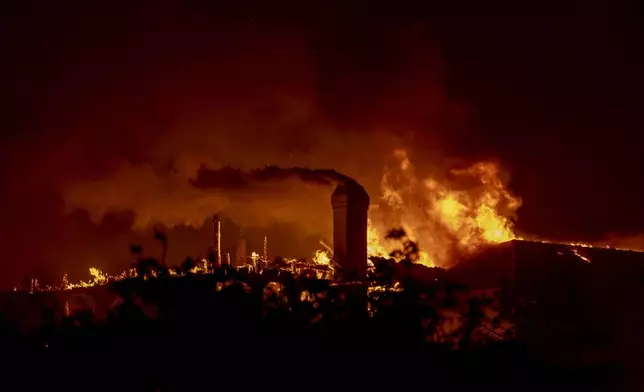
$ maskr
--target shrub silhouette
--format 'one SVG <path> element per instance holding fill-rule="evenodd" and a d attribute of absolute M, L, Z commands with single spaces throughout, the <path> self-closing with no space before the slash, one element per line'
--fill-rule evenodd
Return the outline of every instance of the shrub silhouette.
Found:
<path fill-rule="evenodd" d="M 419 248 L 416 242 L 412 241 L 408 236 L 406 232 L 403 228 L 397 228 L 389 231 L 385 238 L 388 240 L 393 240 L 400 241 L 403 249 L 397 249 L 391 252 L 389 256 L 399 260 L 405 260 L 415 262 L 419 260 Z"/>

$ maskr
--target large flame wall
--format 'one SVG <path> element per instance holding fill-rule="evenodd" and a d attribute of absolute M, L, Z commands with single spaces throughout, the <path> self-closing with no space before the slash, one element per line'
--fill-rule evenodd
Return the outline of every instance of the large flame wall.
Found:
<path fill-rule="evenodd" d="M 369 256 L 387 256 L 398 244 L 385 241 L 386 232 L 395 227 L 402 227 L 413 241 L 417 241 L 421 249 L 419 262 L 425 265 L 447 267 L 453 264 L 461 254 L 474 252 L 484 244 L 505 242 L 514 238 L 513 225 L 516 210 L 521 206 L 521 200 L 509 192 L 501 178 L 499 169 L 494 163 L 480 162 L 463 169 L 453 169 L 445 177 L 440 173 L 430 176 L 420 177 L 405 150 L 396 150 L 393 155 L 394 163 L 386 168 L 381 181 L 382 198 L 371 207 L 368 231 Z"/>

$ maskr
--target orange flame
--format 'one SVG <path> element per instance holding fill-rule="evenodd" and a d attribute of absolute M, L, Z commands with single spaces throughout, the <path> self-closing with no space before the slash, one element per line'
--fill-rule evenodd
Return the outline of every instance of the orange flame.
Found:
<path fill-rule="evenodd" d="M 521 200 L 510 193 L 499 176 L 499 169 L 495 164 L 488 162 L 479 162 L 466 169 L 452 170 L 451 174 L 457 179 L 467 179 L 472 185 L 463 189 L 456 186 L 457 181 L 440 183 L 435 177 L 419 179 L 405 150 L 395 150 L 393 154 L 397 165 L 386 169 L 381 182 L 383 208 L 375 204 L 371 206 L 367 232 L 369 257 L 388 257 L 398 244 L 385 240 L 384 236 L 389 228 L 402 227 L 412 241 L 416 241 L 421 249 L 418 262 L 424 265 L 448 267 L 455 262 L 455 255 L 474 252 L 485 244 L 505 242 L 517 238 L 514 233 L 512 219 L 516 211 L 521 205 Z M 89 269 L 90 280 L 70 283 L 65 274 L 61 287 L 38 287 L 42 290 L 69 289 L 94 286 L 137 276 L 136 270 L 131 269 L 113 277 L 93 267 Z M 312 258 L 315 264 L 331 266 L 330 248 L 325 245 L 328 250 L 317 250 Z M 207 261 L 203 259 L 201 265 L 194 266 L 190 273 L 207 273 Z M 258 259 L 259 255 L 253 251 L 251 258 Z M 183 275 L 171 270 L 170 275 Z"/>
<path fill-rule="evenodd" d="M 371 207 L 368 234 L 369 256 L 387 256 L 396 245 L 384 241 L 383 230 L 393 227 L 403 227 L 411 240 L 417 241 L 421 250 L 419 263 L 429 266 L 448 266 L 454 263 L 455 255 L 474 252 L 484 244 L 505 242 L 515 238 L 512 219 L 521 204 L 521 200 L 510 193 L 499 176 L 499 169 L 495 164 L 488 162 L 479 162 L 467 168 L 450 172 L 455 180 L 441 183 L 434 177 L 419 179 L 405 150 L 396 150 L 393 155 L 396 161 L 395 167 L 386 169 L 381 184 L 384 209 L 376 205 Z M 468 182 L 469 186 L 465 188 L 456 186 L 464 180 Z"/>
<path fill-rule="evenodd" d="M 330 260 L 331 260 L 327 252 L 328 251 L 317 250 L 314 255 L 313 258 L 314 263 L 321 265 L 330 265 Z"/>

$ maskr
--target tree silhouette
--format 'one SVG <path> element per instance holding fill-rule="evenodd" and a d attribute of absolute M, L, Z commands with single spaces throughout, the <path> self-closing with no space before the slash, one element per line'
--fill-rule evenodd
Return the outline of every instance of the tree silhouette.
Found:
<path fill-rule="evenodd" d="M 162 251 L 160 263 L 165 269 L 166 266 L 166 260 L 168 243 L 168 239 L 166 233 L 165 233 L 158 228 L 154 228 L 154 239 L 160 242 L 162 246 Z"/>
<path fill-rule="evenodd" d="M 137 269 L 137 265 L 138 265 L 142 256 L 143 250 L 141 246 L 137 244 L 131 244 L 130 247 L 130 253 L 131 253 L 133 257 L 132 266 L 133 268 Z"/>
<path fill-rule="evenodd" d="M 403 228 L 395 228 L 388 232 L 385 238 L 388 240 L 393 240 L 400 241 L 403 249 L 397 249 L 390 253 L 390 256 L 396 259 L 409 260 L 407 261 L 415 262 L 419 260 L 419 248 L 416 242 L 412 241 L 408 236 L 406 232 Z"/>
<path fill-rule="evenodd" d="M 194 259 L 190 257 L 186 257 L 186 258 L 181 264 L 180 268 L 182 272 L 186 273 L 190 273 L 192 269 L 196 266 Z"/>

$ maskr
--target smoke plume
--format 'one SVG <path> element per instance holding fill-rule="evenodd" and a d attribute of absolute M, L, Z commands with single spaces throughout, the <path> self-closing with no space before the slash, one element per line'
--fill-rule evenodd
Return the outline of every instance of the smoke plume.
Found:
<path fill-rule="evenodd" d="M 274 181 L 282 181 L 296 178 L 303 182 L 329 186 L 337 184 L 357 183 L 354 179 L 330 169 L 315 169 L 292 167 L 294 168 L 283 168 L 275 166 L 268 166 L 261 169 L 255 169 L 247 173 L 241 171 L 230 167 L 224 167 L 220 169 L 209 169 L 203 166 L 198 170 L 196 179 L 190 179 L 190 183 L 197 188 L 204 189 L 232 189 L 249 188 L 255 183 Z"/>

